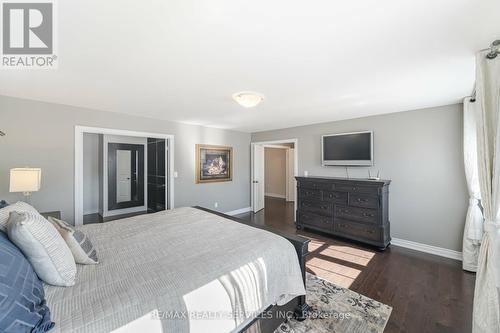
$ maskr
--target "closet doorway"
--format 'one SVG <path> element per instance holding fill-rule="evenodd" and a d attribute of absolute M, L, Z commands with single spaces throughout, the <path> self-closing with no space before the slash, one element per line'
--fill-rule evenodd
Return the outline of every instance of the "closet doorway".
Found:
<path fill-rule="evenodd" d="M 251 144 L 251 189 L 252 212 L 257 212 L 265 209 L 266 203 L 272 200 L 282 200 L 283 204 L 296 206 L 296 183 L 295 176 L 297 176 L 298 164 L 298 154 L 297 139 L 261 142 L 256 142 Z"/>
<path fill-rule="evenodd" d="M 75 225 L 103 222 L 140 214 L 152 213 L 167 209 L 173 208 L 173 136 L 162 134 L 76 126 L 75 131 Z"/>

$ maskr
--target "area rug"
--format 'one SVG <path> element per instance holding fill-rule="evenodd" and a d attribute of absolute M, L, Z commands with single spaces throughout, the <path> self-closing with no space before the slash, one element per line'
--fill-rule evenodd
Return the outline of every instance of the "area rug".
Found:
<path fill-rule="evenodd" d="M 376 301 L 348 289 L 337 286 L 312 274 L 306 273 L 307 298 L 307 302 L 311 309 L 310 313 L 307 319 L 301 322 L 291 319 L 281 325 L 274 333 L 360 333 L 379 333 L 383 332 L 392 310 L 392 307 Z"/>

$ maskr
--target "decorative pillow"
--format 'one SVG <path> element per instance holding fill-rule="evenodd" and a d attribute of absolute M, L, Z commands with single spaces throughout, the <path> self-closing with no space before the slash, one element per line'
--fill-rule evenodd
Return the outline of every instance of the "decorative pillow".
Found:
<path fill-rule="evenodd" d="M 64 221 L 57 219 L 53 217 L 49 217 L 48 220 L 54 225 L 61 235 L 70 249 L 72 253 L 76 263 L 81 264 L 97 264 L 98 262 L 97 253 L 92 243 L 88 237 L 81 230 L 76 230 L 70 225 Z"/>
<path fill-rule="evenodd" d="M 21 212 L 25 212 L 25 211 L 38 213 L 37 210 L 30 205 L 24 202 L 20 201 L 17 202 L 0 209 L 0 231 L 6 232 L 7 224 L 7 220 L 8 222 L 10 212 L 14 211 Z"/>
<path fill-rule="evenodd" d="M 76 265 L 72 253 L 55 227 L 38 213 L 26 212 L 11 212 L 7 227 L 8 236 L 12 242 L 18 246 L 31 263 L 35 271 L 42 280 L 49 284 L 59 286 L 71 286 L 75 284 L 76 270 Z"/>
<path fill-rule="evenodd" d="M 5 207 L 9 205 L 5 200 L 1 200 L 0 203 L 0 209 Z"/>
<path fill-rule="evenodd" d="M 42 282 L 35 273 L 31 265 L 22 253 L 7 237 L 6 233 L 0 232 L 0 332 L 34 332 L 39 333 L 46 332 L 51 329 L 54 325 L 50 318 L 50 311 L 46 305 L 44 291 Z"/>

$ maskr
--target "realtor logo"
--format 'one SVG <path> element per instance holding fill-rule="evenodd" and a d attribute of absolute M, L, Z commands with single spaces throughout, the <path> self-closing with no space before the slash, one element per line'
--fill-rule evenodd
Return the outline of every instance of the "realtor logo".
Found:
<path fill-rule="evenodd" d="M 54 52 L 54 2 L 50 1 L 23 3 L 25 2 L 5 1 L 2 4 L 2 68 L 54 68 L 57 58 Z"/>

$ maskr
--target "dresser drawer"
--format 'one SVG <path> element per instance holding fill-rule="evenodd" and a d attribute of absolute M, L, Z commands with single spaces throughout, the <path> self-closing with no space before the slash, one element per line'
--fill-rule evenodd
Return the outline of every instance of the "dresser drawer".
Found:
<path fill-rule="evenodd" d="M 335 206 L 335 216 L 341 218 L 362 222 L 369 223 L 377 223 L 378 219 L 378 214 L 377 210 L 361 208 L 356 207 L 344 206 Z"/>
<path fill-rule="evenodd" d="M 299 209 L 305 212 L 310 212 L 317 213 L 323 215 L 329 216 L 333 216 L 333 203 L 316 201 L 306 201 L 304 200 L 300 202 Z"/>
<path fill-rule="evenodd" d="M 368 208 L 378 208 L 379 206 L 379 197 L 377 196 L 372 196 L 364 194 L 358 193 L 350 193 L 349 196 L 349 205 L 352 206 Z"/>
<path fill-rule="evenodd" d="M 321 182 L 309 181 L 301 181 L 299 182 L 298 183 L 298 187 L 301 188 L 313 189 L 324 190 L 332 190 L 334 186 L 334 184 Z"/>
<path fill-rule="evenodd" d="M 349 221 L 344 221 L 339 219 L 335 221 L 334 227 L 334 231 L 339 234 L 358 239 L 360 238 L 363 239 L 375 241 L 380 241 L 382 238 L 382 229 L 375 226 L 371 226 L 363 224 L 354 223 Z"/>
<path fill-rule="evenodd" d="M 377 187 L 363 186 L 359 186 L 354 184 L 348 185 L 350 184 L 336 184 L 335 187 L 336 190 L 350 192 L 357 193 L 374 194 L 378 194 L 378 189 Z"/>
<path fill-rule="evenodd" d="M 312 213 L 308 212 L 299 212 L 299 222 L 304 225 L 306 226 L 310 226 L 315 227 L 326 230 L 333 231 L 333 218 Z"/>
<path fill-rule="evenodd" d="M 322 200 L 325 201 L 334 202 L 334 203 L 346 205 L 347 204 L 347 200 L 348 194 L 345 192 L 324 191 L 323 191 L 323 192 Z"/>
<path fill-rule="evenodd" d="M 314 200 L 321 200 L 322 194 L 320 190 L 314 189 L 300 188 L 299 191 L 299 196 L 301 200 L 313 199 Z"/>

